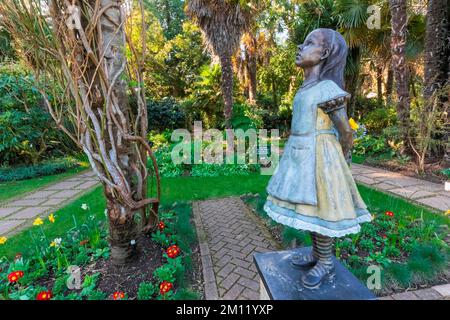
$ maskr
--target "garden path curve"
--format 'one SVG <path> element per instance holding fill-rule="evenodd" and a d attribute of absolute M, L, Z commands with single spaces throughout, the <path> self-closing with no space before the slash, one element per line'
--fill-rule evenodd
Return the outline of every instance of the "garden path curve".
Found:
<path fill-rule="evenodd" d="M 90 171 L 84 171 L 76 175 L 66 179 L 44 187 L 32 192 L 17 197 L 7 202 L 0 203 L 0 236 L 10 236 L 25 228 L 30 226 L 37 217 L 46 217 L 50 214 L 79 197 L 96 186 L 99 182 L 94 172 Z"/>

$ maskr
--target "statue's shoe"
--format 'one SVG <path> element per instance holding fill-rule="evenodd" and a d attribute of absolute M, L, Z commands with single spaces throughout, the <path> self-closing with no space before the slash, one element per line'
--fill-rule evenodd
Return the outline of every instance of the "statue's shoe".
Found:
<path fill-rule="evenodd" d="M 310 253 L 305 255 L 295 254 L 291 257 L 291 264 L 295 267 L 309 267 L 315 265 L 317 262 L 317 260 L 312 253 Z"/>
<path fill-rule="evenodd" d="M 335 275 L 334 265 L 326 265 L 319 261 L 315 265 L 312 269 L 307 272 L 302 278 L 302 282 L 305 287 L 311 289 L 319 287 L 326 279 L 332 279 Z"/>

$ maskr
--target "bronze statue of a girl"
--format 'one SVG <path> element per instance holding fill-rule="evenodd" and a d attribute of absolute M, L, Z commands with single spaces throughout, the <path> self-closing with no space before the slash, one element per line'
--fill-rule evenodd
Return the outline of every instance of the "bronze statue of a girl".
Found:
<path fill-rule="evenodd" d="M 346 112 L 346 102 L 350 96 L 344 89 L 344 71 L 348 49 L 342 34 L 330 29 L 316 29 L 307 36 L 303 44 L 299 45 L 295 64 L 304 69 L 304 81 L 294 99 L 291 133 L 278 166 L 267 187 L 268 197 L 264 207 L 269 216 L 277 222 L 298 229 L 310 231 L 313 244 L 313 251 L 308 256 L 293 256 L 292 263 L 297 266 L 312 268 L 301 278 L 304 286 L 310 288 L 318 287 L 323 280 L 334 275 L 333 254 L 333 238 L 360 232 L 360 223 L 371 221 L 371 216 L 360 196 L 348 165 L 353 139 Z"/>

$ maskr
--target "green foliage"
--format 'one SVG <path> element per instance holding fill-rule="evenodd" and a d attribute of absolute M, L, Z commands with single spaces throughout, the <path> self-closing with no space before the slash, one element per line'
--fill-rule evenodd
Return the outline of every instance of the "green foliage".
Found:
<path fill-rule="evenodd" d="M 139 287 L 137 297 L 138 300 L 150 300 L 158 291 L 158 290 L 155 284 L 151 282 L 142 282 Z"/>
<path fill-rule="evenodd" d="M 31 163 L 35 164 L 40 161 L 51 156 L 61 155 L 63 151 L 69 150 L 66 146 L 73 146 L 64 135 L 57 129 L 55 124 L 45 109 L 41 102 L 41 95 L 34 85 L 35 79 L 31 76 L 19 66 L 12 64 L 10 65 L 0 66 L 0 165 L 7 165 L 25 163 L 29 164 Z"/>
<path fill-rule="evenodd" d="M 165 38 L 169 40 L 172 39 L 179 34 L 182 30 L 182 26 L 185 16 L 183 8 L 185 2 L 181 0 L 145 0 L 144 3 L 147 8 L 157 17 L 160 23 L 163 28 Z"/>
<path fill-rule="evenodd" d="M 171 97 L 169 98 L 165 97 L 158 101 L 149 99 L 147 101 L 148 123 L 150 130 L 154 130 L 160 132 L 171 129 L 172 130 L 180 128 L 184 125 L 185 120 L 185 116 L 181 106 L 177 103 L 175 99 Z"/>
<path fill-rule="evenodd" d="M 361 122 L 362 122 L 370 133 L 377 134 L 381 134 L 385 128 L 390 127 L 396 124 L 396 113 L 394 108 L 376 108 L 365 115 Z"/>
<path fill-rule="evenodd" d="M 78 161 L 69 157 L 64 158 L 52 160 L 44 162 L 40 164 L 27 166 L 9 167 L 0 167 L 0 182 L 9 181 L 13 181 L 29 179 L 37 177 L 50 175 L 59 173 L 64 172 L 71 168 L 78 167 Z"/>

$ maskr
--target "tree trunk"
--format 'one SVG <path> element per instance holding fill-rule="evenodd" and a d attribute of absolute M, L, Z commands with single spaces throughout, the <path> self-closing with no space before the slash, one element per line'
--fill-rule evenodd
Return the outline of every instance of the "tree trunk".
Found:
<path fill-rule="evenodd" d="M 347 105 L 347 111 L 349 116 L 353 118 L 355 111 L 356 95 L 357 93 L 359 82 L 360 60 L 361 56 L 360 47 L 357 47 L 350 49 L 349 54 L 350 58 L 354 61 L 356 68 L 355 72 L 345 75 L 345 90 L 351 94 L 350 100 Z"/>
<path fill-rule="evenodd" d="M 231 128 L 231 121 L 233 109 L 233 71 L 232 67 L 231 54 L 222 54 L 220 57 L 221 68 L 222 72 L 221 80 L 222 80 L 221 86 L 224 103 L 224 112 L 225 128 Z"/>
<path fill-rule="evenodd" d="M 405 52 L 407 32 L 407 11 L 406 0 L 390 0 L 391 22 L 392 29 L 391 38 L 392 64 L 396 85 L 398 102 L 396 108 L 401 138 L 403 142 L 406 149 L 409 139 L 410 113 L 410 98 L 408 88 L 408 82 L 409 75 Z"/>
<path fill-rule="evenodd" d="M 140 242 L 140 233 L 138 229 L 138 225 L 134 221 L 132 213 L 125 207 L 118 204 L 116 200 L 108 194 L 108 190 L 105 193 L 107 197 L 107 205 L 109 221 L 109 244 L 111 252 L 111 262 L 115 265 L 124 265 L 136 259 L 138 250 L 137 249 Z"/>
<path fill-rule="evenodd" d="M 111 250 L 111 260 L 113 264 L 120 265 L 124 264 L 135 258 L 137 252 L 131 244 L 131 240 L 136 240 L 138 231 L 134 219 L 135 212 L 121 201 L 120 197 L 106 183 L 104 185 L 108 211 L 110 233 L 109 238 L 109 242 Z M 125 37 L 125 30 L 123 26 L 124 17 L 122 12 L 114 7 L 110 7 L 100 19 L 102 34 L 101 45 L 106 51 L 105 56 L 108 67 L 108 72 L 107 76 L 110 83 L 114 83 L 114 79 L 120 74 L 124 73 L 123 67 L 126 63 L 125 48 L 126 48 Z M 111 136 L 105 135 L 104 139 L 109 152 L 113 152 L 113 145 L 116 147 L 118 160 L 117 163 L 123 173 L 123 178 L 130 189 L 130 193 L 135 196 L 138 191 L 136 183 L 132 180 L 133 174 L 132 167 L 136 164 L 138 155 L 137 154 L 138 150 L 134 147 L 130 141 L 124 140 L 120 142 L 111 140 Z M 117 99 L 117 105 L 123 116 L 122 121 L 130 122 L 130 105 L 128 99 L 126 80 L 119 76 L 112 89 L 112 93 Z M 116 2 L 113 0 L 102 0 L 103 7 L 110 6 Z M 112 127 L 113 137 L 120 136 L 118 126 Z M 97 106 L 92 105 L 100 110 L 97 111 L 101 114 L 105 101 L 101 101 Z"/>
<path fill-rule="evenodd" d="M 257 42 L 256 38 L 252 32 L 249 32 L 247 35 L 245 44 L 246 48 L 245 52 L 246 56 L 245 55 L 246 61 L 246 68 L 248 83 L 248 102 L 253 105 L 256 104 L 257 88 Z"/>
<path fill-rule="evenodd" d="M 394 80 L 394 75 L 392 67 L 392 63 L 389 63 L 387 74 L 386 87 L 386 92 L 385 90 L 386 97 L 386 101 L 387 105 L 390 105 L 392 102 L 392 96 Z"/>
<path fill-rule="evenodd" d="M 383 84 L 383 69 L 381 65 L 379 65 L 376 67 L 377 83 L 377 91 L 378 103 L 381 105 L 383 101 L 382 82 Z"/>
<path fill-rule="evenodd" d="M 448 64 L 447 60 L 448 52 L 448 42 L 447 38 L 449 35 L 448 27 L 449 28 L 447 17 L 448 13 L 447 1 L 443 0 L 428 0 L 428 3 L 426 19 L 426 30 L 424 50 L 425 50 L 424 83 L 424 98 L 426 102 L 431 101 L 431 97 L 436 91 L 444 86 L 447 80 L 447 70 Z M 431 109 L 428 102 L 427 106 L 427 110 Z"/>

